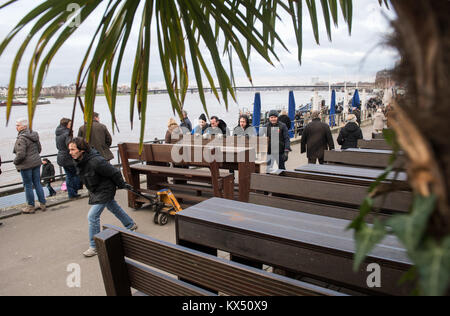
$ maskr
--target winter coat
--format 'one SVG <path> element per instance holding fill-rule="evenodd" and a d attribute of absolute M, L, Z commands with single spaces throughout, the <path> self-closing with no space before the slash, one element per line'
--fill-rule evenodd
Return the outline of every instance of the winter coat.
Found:
<path fill-rule="evenodd" d="M 321 122 L 320 119 L 315 119 L 306 126 L 303 132 L 301 142 L 301 153 L 307 152 L 307 157 L 310 159 L 323 159 L 325 150 L 333 150 L 335 147 L 330 128 L 327 124 Z"/>
<path fill-rule="evenodd" d="M 75 161 L 76 169 L 82 183 L 85 185 L 89 192 L 89 205 L 102 204 L 106 204 L 114 199 L 117 188 L 125 188 L 125 183 L 120 171 L 114 167 L 99 154 L 95 149 L 91 149 L 90 151 L 84 154 L 80 161 Z"/>
<path fill-rule="evenodd" d="M 245 130 L 239 125 L 240 126 L 235 127 L 233 131 L 233 136 L 257 136 L 257 134 L 256 129 L 252 126 L 247 127 Z"/>
<path fill-rule="evenodd" d="M 90 139 L 89 143 L 91 147 L 95 148 L 107 161 L 113 160 L 114 156 L 110 149 L 112 142 L 112 138 L 106 126 L 94 120 L 92 124 Z M 79 128 L 78 137 L 85 138 L 86 136 L 86 124 L 85 124 Z"/>
<path fill-rule="evenodd" d="M 64 167 L 73 167 L 74 163 L 72 158 L 69 153 L 68 144 L 71 140 L 72 139 L 69 134 L 70 133 L 70 129 L 62 125 L 61 125 L 59 126 L 58 126 L 55 132 L 56 138 L 56 146 L 58 150 L 57 158 L 57 162 L 59 166 Z"/>
<path fill-rule="evenodd" d="M 16 167 L 17 171 L 25 170 L 37 167 L 41 165 L 41 159 L 40 154 L 42 149 L 38 133 L 27 129 L 26 129 L 19 132 L 14 148 L 13 152 L 16 156 L 13 162 Z"/>
<path fill-rule="evenodd" d="M 289 131 L 291 128 L 291 121 L 289 117 L 290 116 L 284 115 L 280 115 L 278 119 L 281 123 L 282 121 L 287 127 Z"/>
<path fill-rule="evenodd" d="M 260 131 L 260 136 L 268 136 L 268 153 L 270 156 L 271 152 L 272 136 L 278 136 L 279 140 L 279 154 L 282 155 L 286 151 L 291 151 L 290 143 L 290 139 L 287 127 L 284 123 L 278 121 L 278 124 L 273 125 L 269 122 L 265 125 L 263 127 Z"/>
<path fill-rule="evenodd" d="M 374 119 L 373 128 L 375 130 L 383 130 L 385 125 L 386 118 L 383 113 L 379 112 L 378 112 L 374 115 Z"/>
<path fill-rule="evenodd" d="M 203 135 L 207 130 L 210 126 L 209 124 L 206 124 L 204 128 L 202 129 L 200 125 L 196 126 L 192 131 L 191 134 L 194 135 Z"/>
<path fill-rule="evenodd" d="M 189 118 L 185 117 L 187 118 L 184 118 L 180 125 L 181 128 L 186 128 L 190 131 L 188 132 L 192 132 L 192 124 L 189 119 Z"/>
<path fill-rule="evenodd" d="M 41 179 L 42 179 L 44 184 L 50 183 L 55 181 L 55 177 L 54 179 L 55 173 L 54 165 L 49 162 L 46 162 L 48 163 L 42 165 L 42 170 Z M 45 179 L 45 178 L 49 178 L 50 179 Z"/>
<path fill-rule="evenodd" d="M 363 135 L 361 130 L 357 123 L 351 122 L 350 122 L 343 128 L 342 128 L 339 134 L 337 141 L 340 146 L 341 144 L 341 149 L 355 148 L 359 147 L 357 145 L 359 139 L 363 139 Z"/>
<path fill-rule="evenodd" d="M 181 128 L 177 125 L 171 125 L 166 132 L 165 139 L 165 143 L 167 144 L 176 143 L 182 140 L 183 134 L 183 132 Z"/>

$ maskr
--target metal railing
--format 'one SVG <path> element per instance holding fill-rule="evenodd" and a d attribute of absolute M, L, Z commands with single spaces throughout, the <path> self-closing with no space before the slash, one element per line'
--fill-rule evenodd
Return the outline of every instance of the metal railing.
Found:
<path fill-rule="evenodd" d="M 65 180 L 66 175 L 63 171 L 63 167 L 59 166 L 59 174 L 55 174 L 55 176 L 41 178 L 41 181 L 49 179 L 61 180 Z M 116 150 L 117 164 L 114 164 L 115 167 L 121 167 L 121 162 L 119 153 L 118 146 L 113 146 L 109 148 L 112 150 Z M 0 186 L 0 190 L 19 186 L 23 186 L 23 181 L 21 182 L 12 183 Z M 11 190 L 0 191 L 0 196 L 4 196 L 13 193 L 19 192 L 24 188 L 15 188 Z M 143 143 L 161 144 L 165 140 L 155 138 L 153 141 L 147 141 Z M 41 156 L 41 159 L 48 158 L 46 159 L 57 157 L 57 154 L 53 154 L 49 155 L 45 155 Z M 13 164 L 13 160 L 6 161 L 2 161 L 2 166 L 9 164 Z M 13 171 L 12 169 L 8 171 Z"/>

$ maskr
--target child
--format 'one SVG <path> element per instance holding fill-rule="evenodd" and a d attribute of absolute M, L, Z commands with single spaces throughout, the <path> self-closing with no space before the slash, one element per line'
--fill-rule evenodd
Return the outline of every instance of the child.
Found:
<path fill-rule="evenodd" d="M 42 159 L 43 166 L 41 178 L 42 180 L 43 178 L 43 183 L 47 185 L 47 188 L 49 192 L 49 197 L 55 196 L 56 195 L 56 191 L 52 188 L 51 183 L 55 181 L 55 177 L 54 179 L 55 173 L 54 167 L 52 164 L 47 158 Z"/>

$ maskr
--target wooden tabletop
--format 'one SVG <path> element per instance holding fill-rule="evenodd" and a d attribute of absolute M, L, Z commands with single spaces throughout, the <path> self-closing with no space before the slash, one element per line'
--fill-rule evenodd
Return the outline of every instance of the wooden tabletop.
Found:
<path fill-rule="evenodd" d="M 350 221 L 292 211 L 217 198 L 212 198 L 189 208 L 177 214 L 180 220 L 191 220 L 200 221 L 210 225 L 217 225 L 226 230 L 239 231 L 290 243 L 295 243 L 309 247 L 321 248 L 325 251 L 339 252 L 352 256 L 355 248 L 353 236 L 353 231 L 346 231 Z M 375 259 L 402 264 L 411 265 L 405 250 L 394 236 L 389 236 L 374 249 L 369 257 Z"/>

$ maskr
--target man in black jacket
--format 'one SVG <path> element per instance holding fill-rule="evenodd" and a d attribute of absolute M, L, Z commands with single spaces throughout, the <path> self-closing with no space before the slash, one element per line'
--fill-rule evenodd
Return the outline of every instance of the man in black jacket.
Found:
<path fill-rule="evenodd" d="M 126 228 L 133 231 L 137 229 L 137 225 L 118 204 L 114 199 L 117 188 L 122 189 L 128 187 L 123 178 L 121 172 L 115 168 L 100 155 L 95 149 L 91 148 L 83 138 L 76 138 L 69 142 L 68 146 L 70 154 L 75 161 L 75 165 L 80 176 L 82 182 L 89 191 L 89 204 L 92 205 L 88 215 L 89 225 L 90 248 L 82 254 L 87 257 L 91 257 L 97 255 L 96 246 L 94 240 L 94 236 L 100 232 L 100 217 L 105 207 L 115 215 L 122 223 Z"/>
<path fill-rule="evenodd" d="M 321 122 L 319 115 L 320 115 L 319 111 L 311 113 L 313 121 L 307 125 L 303 132 L 301 142 L 301 153 L 307 152 L 308 160 L 310 164 L 315 164 L 318 159 L 320 164 L 324 164 L 324 151 L 328 149 L 332 151 L 335 147 L 330 128 L 327 124 Z"/>
<path fill-rule="evenodd" d="M 269 158 L 268 163 L 268 167 L 267 173 L 271 172 L 273 168 L 274 162 L 277 162 L 279 169 L 285 170 L 285 163 L 288 159 L 288 155 L 291 150 L 290 144 L 290 140 L 287 126 L 283 123 L 278 120 L 278 112 L 274 110 L 269 112 L 269 122 L 262 128 L 260 132 L 260 136 L 268 136 L 268 146 L 269 144 L 268 153 Z"/>

